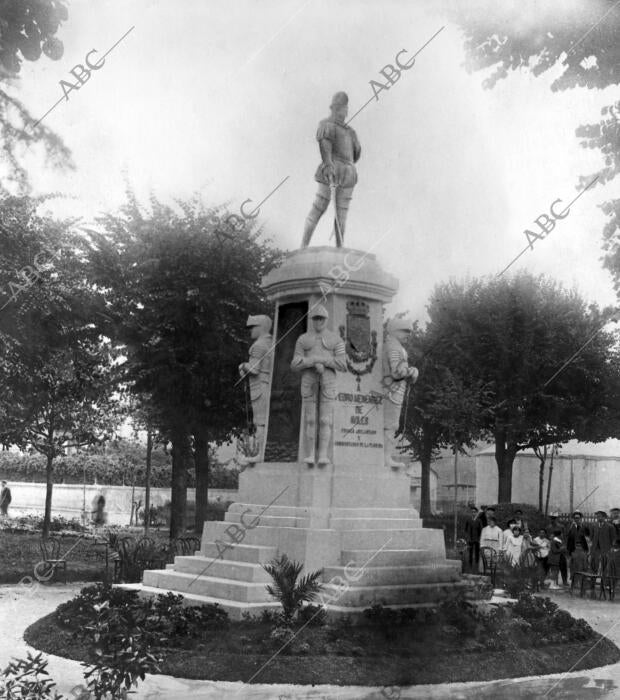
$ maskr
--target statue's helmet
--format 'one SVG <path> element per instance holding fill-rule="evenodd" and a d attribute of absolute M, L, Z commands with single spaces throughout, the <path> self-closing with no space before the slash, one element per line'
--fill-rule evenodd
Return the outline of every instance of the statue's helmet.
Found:
<path fill-rule="evenodd" d="M 329 316 L 327 309 L 321 304 L 315 306 L 310 309 L 309 314 L 312 318 L 318 317 L 327 319 Z"/>
<path fill-rule="evenodd" d="M 389 320 L 387 324 L 387 332 L 391 334 L 392 333 L 400 330 L 402 331 L 413 332 L 413 325 L 411 320 L 404 318 L 395 318 Z"/>
<path fill-rule="evenodd" d="M 340 91 L 335 93 L 332 100 L 330 107 L 331 108 L 343 106 L 348 106 L 348 95 L 344 92 Z"/>
<path fill-rule="evenodd" d="M 262 328 L 265 332 L 270 332 L 272 325 L 272 321 L 270 317 L 265 315 L 249 315 L 246 325 L 248 327 L 253 327 L 258 326 Z"/>

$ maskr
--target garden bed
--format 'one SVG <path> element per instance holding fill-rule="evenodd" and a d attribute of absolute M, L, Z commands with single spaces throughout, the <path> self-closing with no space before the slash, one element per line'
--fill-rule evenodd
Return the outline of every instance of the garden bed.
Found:
<path fill-rule="evenodd" d="M 167 607 L 161 616 L 162 624 L 171 625 L 164 633 L 168 641 L 151 645 L 148 650 L 161 659 L 160 673 L 184 678 L 269 683 L 360 685 L 409 685 L 445 682 L 476 681 L 583 670 L 620 661 L 620 649 L 597 633 L 584 620 L 576 620 L 550 601 L 525 596 L 512 611 L 481 615 L 463 601 L 453 601 L 434 613 L 412 610 L 397 616 L 379 606 L 368 612 L 368 623 L 354 626 L 346 623 L 302 626 L 301 619 L 294 627 L 300 632 L 285 649 L 272 659 L 289 637 L 277 621 L 267 618 L 222 623 L 220 610 L 214 627 L 199 621 L 183 621 L 182 605 Z M 81 661 L 91 661 L 93 651 L 78 635 L 73 608 L 64 608 L 34 623 L 25 632 L 25 640 L 37 649 Z M 212 615 L 215 606 L 204 606 L 206 614 Z"/>

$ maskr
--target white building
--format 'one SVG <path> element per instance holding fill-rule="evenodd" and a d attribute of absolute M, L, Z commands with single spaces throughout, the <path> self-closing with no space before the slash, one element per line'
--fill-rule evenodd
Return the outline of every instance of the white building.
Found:
<path fill-rule="evenodd" d="M 549 503 L 549 510 L 566 513 L 578 509 L 588 514 L 600 509 L 607 511 L 613 507 L 620 507 L 620 440 L 611 439 L 601 443 L 584 443 L 570 441 L 560 448 L 553 461 Z M 531 449 L 518 453 L 513 465 L 512 502 L 525 503 L 538 506 L 539 498 L 539 461 Z M 476 456 L 476 489 L 478 501 L 482 503 L 496 503 L 498 492 L 498 473 L 493 447 L 479 452 Z M 545 464 L 543 491 L 543 507 L 545 502 L 549 480 L 550 455 Z"/>

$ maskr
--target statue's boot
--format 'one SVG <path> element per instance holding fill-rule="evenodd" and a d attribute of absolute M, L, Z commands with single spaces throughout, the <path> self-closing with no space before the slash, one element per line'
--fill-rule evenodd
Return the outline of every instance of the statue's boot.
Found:
<path fill-rule="evenodd" d="M 353 187 L 337 187 L 335 196 L 336 202 L 336 216 L 335 216 L 333 233 L 338 247 L 342 247 L 343 243 L 347 217 L 350 204 L 352 197 Z"/>
<path fill-rule="evenodd" d="M 304 453 L 306 456 L 303 461 L 310 467 L 314 467 L 315 461 L 316 426 L 315 420 L 313 420 L 316 412 L 316 407 L 314 403 L 309 403 L 306 408 L 307 412 L 306 416 L 311 416 L 311 419 L 306 419 L 304 439 Z"/>
<path fill-rule="evenodd" d="M 329 417 L 321 418 L 319 430 L 319 446 L 318 463 L 319 467 L 328 465 L 332 462 L 328 456 L 328 451 L 331 434 L 331 426 L 332 416 Z"/>
<path fill-rule="evenodd" d="M 250 456 L 246 459 L 249 466 L 253 466 L 261 460 L 263 445 L 264 430 L 264 426 L 256 426 L 255 439 L 255 443 L 257 451 L 255 455 Z"/>
<path fill-rule="evenodd" d="M 301 248 L 309 247 L 308 246 L 318 222 L 328 206 L 330 201 L 329 190 L 327 188 L 327 197 L 321 189 L 317 194 L 311 210 L 307 217 L 305 224 Z"/>
<path fill-rule="evenodd" d="M 393 431 L 389 430 L 384 430 L 384 456 L 385 466 L 389 467 L 395 470 L 406 467 L 403 463 L 395 461 L 392 456 L 395 448 L 395 441 Z"/>

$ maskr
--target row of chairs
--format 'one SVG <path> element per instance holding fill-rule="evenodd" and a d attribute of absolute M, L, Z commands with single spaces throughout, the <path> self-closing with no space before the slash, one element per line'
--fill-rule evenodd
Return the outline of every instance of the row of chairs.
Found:
<path fill-rule="evenodd" d="M 162 545 L 157 543 L 153 538 L 147 537 L 135 538 L 131 536 L 124 536 L 107 539 L 103 538 L 90 541 L 90 546 L 101 550 L 101 555 L 105 562 L 106 578 L 109 578 L 109 565 L 113 566 L 113 582 L 140 580 L 143 570 L 150 569 L 165 568 L 166 564 L 174 562 L 174 556 L 193 555 L 200 547 L 200 538 L 196 536 L 182 536 Z M 52 537 L 40 540 L 41 561 L 36 565 L 35 575 L 41 580 L 52 580 L 60 572 L 66 585 L 67 579 L 67 556 L 71 554 L 71 547 L 63 554 L 63 540 L 59 537 Z"/>
<path fill-rule="evenodd" d="M 598 600 L 603 599 L 611 601 L 615 600 L 615 592 L 620 576 L 620 551 L 612 551 L 601 556 L 595 571 L 593 566 L 591 557 L 584 557 L 583 564 L 577 571 L 573 572 L 571 580 L 571 595 L 578 586 L 581 598 L 585 596 L 587 590 L 589 590 L 591 598 L 595 598 L 598 588 Z"/>

